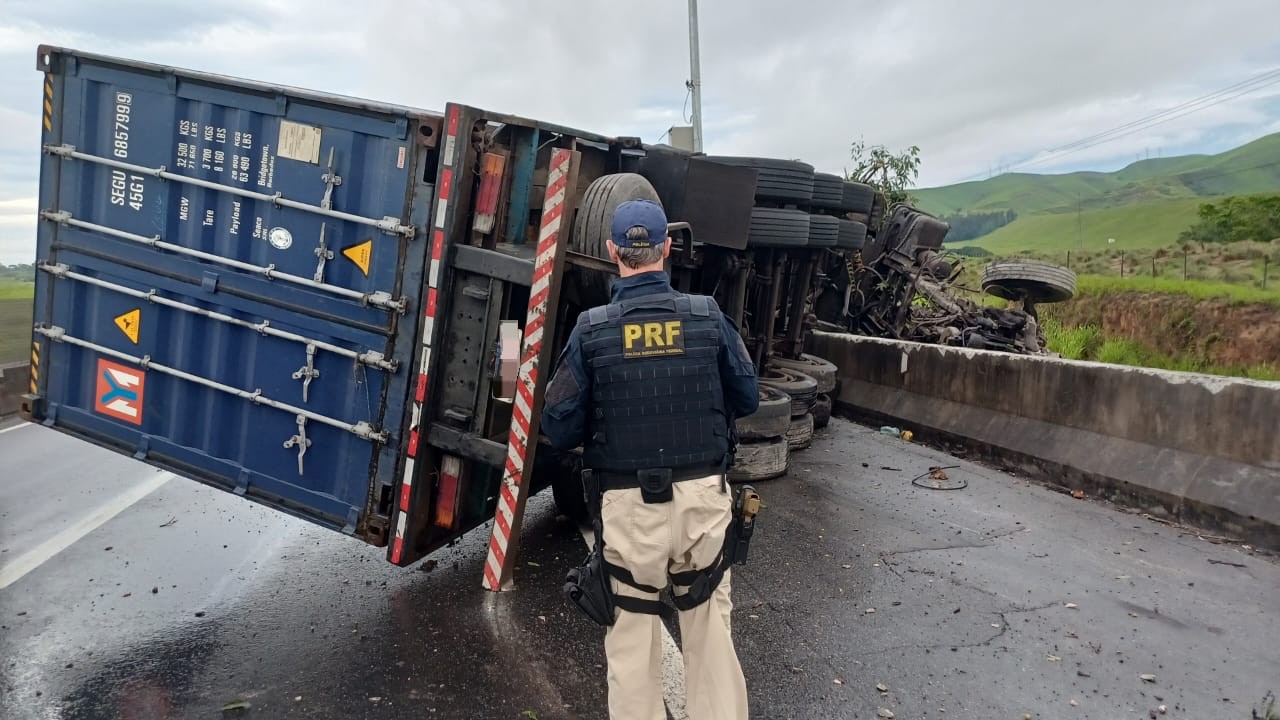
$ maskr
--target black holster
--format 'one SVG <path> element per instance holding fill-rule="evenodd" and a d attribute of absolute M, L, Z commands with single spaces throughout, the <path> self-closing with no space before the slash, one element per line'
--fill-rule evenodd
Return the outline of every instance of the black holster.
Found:
<path fill-rule="evenodd" d="M 591 516 L 595 537 L 595 545 L 581 566 L 569 570 L 563 590 L 567 598 L 576 605 L 593 621 L 604 626 L 613 626 L 615 619 L 615 606 L 608 573 L 603 556 L 603 531 L 600 510 L 601 493 L 591 470 L 585 468 L 582 472 L 582 480 L 587 503 Z"/>

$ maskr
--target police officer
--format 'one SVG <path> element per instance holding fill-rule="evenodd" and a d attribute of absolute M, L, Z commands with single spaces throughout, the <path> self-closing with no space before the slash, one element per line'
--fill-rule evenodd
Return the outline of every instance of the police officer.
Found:
<path fill-rule="evenodd" d="M 613 215 L 608 249 L 621 277 L 612 284 L 611 303 L 582 313 L 557 364 L 556 374 L 547 388 L 541 430 L 558 449 L 583 448 L 583 464 L 601 494 L 597 511 L 603 527 L 603 560 L 612 592 L 613 620 L 605 637 L 611 719 L 664 720 L 659 592 L 670 585 L 679 614 L 688 712 L 692 720 L 747 718 L 746 685 L 730 634 L 730 576 L 722 553 L 734 509 L 725 474 L 732 450 L 734 418 L 754 413 L 759 403 L 756 371 L 737 330 L 710 297 L 676 293 L 662 267 L 671 250 L 665 213 L 655 201 L 638 200 L 621 203 Z"/>

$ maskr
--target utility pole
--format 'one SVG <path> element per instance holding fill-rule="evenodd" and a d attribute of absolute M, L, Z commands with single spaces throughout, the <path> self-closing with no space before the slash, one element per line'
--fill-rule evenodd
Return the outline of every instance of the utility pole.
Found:
<path fill-rule="evenodd" d="M 693 152 L 699 153 L 703 152 L 703 142 L 701 100 L 700 62 L 699 51 L 697 0 L 688 0 L 690 45 L 690 61 L 691 69 L 688 87 L 692 96 Z"/>

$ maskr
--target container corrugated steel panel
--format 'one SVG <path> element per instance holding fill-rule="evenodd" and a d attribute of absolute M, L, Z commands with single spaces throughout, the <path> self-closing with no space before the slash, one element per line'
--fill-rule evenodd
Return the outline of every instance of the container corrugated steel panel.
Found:
<path fill-rule="evenodd" d="M 387 496 L 403 457 L 404 429 L 425 253 L 426 202 L 434 174 L 428 147 L 418 139 L 418 126 L 439 121 L 429 113 L 60 50 L 46 50 L 48 100 L 40 196 L 44 217 L 39 227 L 35 341 L 42 344 L 39 394 L 31 419 L 379 544 L 385 541 Z M 315 211 L 326 205 L 337 212 L 406 227 L 400 233 Z M 239 190 L 280 197 L 316 208 L 309 210 L 235 193 Z M 300 459 L 300 418 L 292 407 L 307 411 L 305 455 Z M 180 175 L 167 179 L 131 166 Z M 219 187 L 197 186 L 181 178 L 200 179 Z M 168 305 L 138 296 L 152 291 Z M 384 306 L 402 299 L 407 312 Z M 363 363 L 350 355 L 380 353 Z M 280 273 L 319 283 L 294 282 Z"/>

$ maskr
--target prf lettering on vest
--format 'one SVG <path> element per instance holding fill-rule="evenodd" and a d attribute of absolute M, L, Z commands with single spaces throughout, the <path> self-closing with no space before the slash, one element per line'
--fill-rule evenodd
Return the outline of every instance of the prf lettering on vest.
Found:
<path fill-rule="evenodd" d="M 644 358 L 685 354 L 682 320 L 669 320 L 629 323 L 625 323 L 622 328 L 624 358 Z"/>

